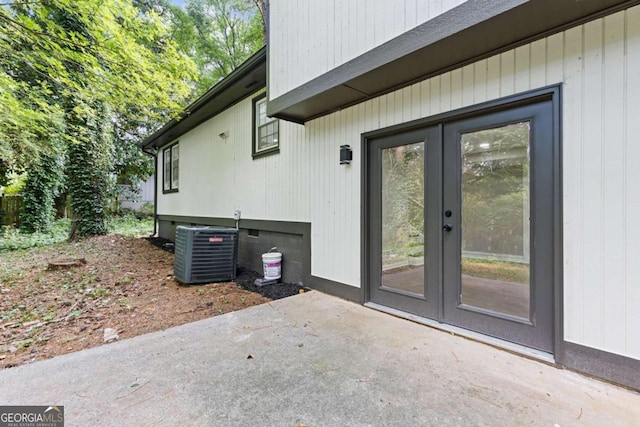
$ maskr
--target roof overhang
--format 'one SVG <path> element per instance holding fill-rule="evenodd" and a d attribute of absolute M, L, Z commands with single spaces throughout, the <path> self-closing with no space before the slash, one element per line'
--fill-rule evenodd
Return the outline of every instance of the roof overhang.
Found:
<path fill-rule="evenodd" d="M 177 139 L 194 128 L 265 86 L 266 82 L 266 48 L 263 47 L 226 77 L 214 86 L 182 112 L 179 119 L 173 119 L 153 134 L 138 144 L 144 149 L 159 148 Z"/>
<path fill-rule="evenodd" d="M 533 41 L 570 27 L 638 4 L 639 0 L 630 1 L 608 0 L 470 0 L 344 64 L 274 99 L 270 99 L 268 106 L 268 115 L 295 122 L 301 123 L 409 85 L 425 79 Z"/>

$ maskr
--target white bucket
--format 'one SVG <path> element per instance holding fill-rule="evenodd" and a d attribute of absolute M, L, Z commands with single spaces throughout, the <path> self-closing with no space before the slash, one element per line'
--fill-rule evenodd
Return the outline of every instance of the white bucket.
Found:
<path fill-rule="evenodd" d="M 281 278 L 282 253 L 276 252 L 270 252 L 268 253 L 262 254 L 263 267 L 264 277 L 265 280 L 276 280 Z"/>

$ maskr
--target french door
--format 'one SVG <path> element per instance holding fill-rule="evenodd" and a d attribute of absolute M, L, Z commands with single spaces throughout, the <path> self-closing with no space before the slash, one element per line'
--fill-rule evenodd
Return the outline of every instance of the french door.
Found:
<path fill-rule="evenodd" d="M 367 139 L 367 238 L 368 300 L 376 303 L 548 352 L 553 350 L 553 167 L 554 155 L 553 132 L 553 109 L 550 100 L 440 122 Z"/>

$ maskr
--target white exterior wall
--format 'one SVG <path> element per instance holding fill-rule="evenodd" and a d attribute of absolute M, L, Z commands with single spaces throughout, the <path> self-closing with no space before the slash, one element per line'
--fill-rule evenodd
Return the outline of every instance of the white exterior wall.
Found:
<path fill-rule="evenodd" d="M 409 30 L 465 2 L 464 0 L 308 0 L 270 0 L 269 67 L 269 98 L 273 99 L 339 66 Z"/>
<path fill-rule="evenodd" d="M 640 153 L 640 61 L 640 10 L 638 6 L 523 46 L 312 121 L 304 127 L 281 121 L 281 153 L 256 160 L 251 159 L 251 99 L 245 100 L 180 138 L 180 192 L 158 196 L 158 214 L 219 217 L 231 217 L 234 208 L 242 209 L 242 218 L 312 222 L 312 275 L 360 287 L 361 133 L 549 85 L 562 82 L 563 209 L 564 259 L 564 328 L 566 341 L 640 359 L 640 309 L 640 178 L 640 168 L 635 165 Z M 351 144 L 355 159 L 350 166 L 339 166 L 339 145 Z M 284 4 L 297 5 L 297 1 L 272 1 L 276 8 Z M 217 135 L 228 130 L 229 138 L 223 141 Z M 304 2 L 309 8 L 317 7 L 316 2 Z"/>
<path fill-rule="evenodd" d="M 503 53 L 315 120 L 306 124 L 312 159 L 310 182 L 310 216 L 312 223 L 312 271 L 314 275 L 356 286 L 360 286 L 360 221 L 361 133 L 553 84 L 562 83 L 563 210 L 564 255 L 564 327 L 566 341 L 640 359 L 640 218 L 640 142 L 640 6 L 638 6 Z M 338 166 L 338 146 L 348 143 L 354 148 L 354 160 L 349 167 Z"/>
<path fill-rule="evenodd" d="M 242 218 L 309 222 L 308 166 L 310 159 L 304 137 L 305 131 L 304 126 L 280 121 L 280 153 L 252 160 L 252 99 L 254 95 L 242 101 L 179 138 L 179 189 L 177 193 L 162 194 L 162 177 L 159 177 L 158 214 L 192 216 L 232 218 L 235 209 L 242 210 Z M 218 135 L 225 131 L 228 136 L 225 140 Z M 162 150 L 157 159 L 162 166 Z"/>

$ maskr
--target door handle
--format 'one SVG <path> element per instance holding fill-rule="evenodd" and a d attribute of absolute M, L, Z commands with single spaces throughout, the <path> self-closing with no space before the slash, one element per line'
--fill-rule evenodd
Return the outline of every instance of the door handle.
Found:
<path fill-rule="evenodd" d="M 450 224 L 444 224 L 443 226 L 443 230 L 447 232 L 453 231 L 452 230 L 453 226 Z"/>

